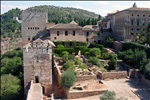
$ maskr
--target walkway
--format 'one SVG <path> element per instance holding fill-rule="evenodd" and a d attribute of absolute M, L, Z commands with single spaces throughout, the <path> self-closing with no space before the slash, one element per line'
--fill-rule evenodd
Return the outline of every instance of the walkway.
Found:
<path fill-rule="evenodd" d="M 31 87 L 30 86 L 30 90 L 28 94 L 28 99 L 26 100 L 43 100 L 42 88 L 40 83 L 33 83 Z"/>

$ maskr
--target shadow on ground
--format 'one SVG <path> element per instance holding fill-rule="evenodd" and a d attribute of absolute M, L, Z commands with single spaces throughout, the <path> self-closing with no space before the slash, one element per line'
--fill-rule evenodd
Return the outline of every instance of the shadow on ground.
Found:
<path fill-rule="evenodd" d="M 149 89 L 150 87 L 147 86 L 143 83 L 136 79 L 132 79 L 125 81 L 132 87 L 138 89 L 132 93 L 134 93 L 142 100 L 150 100 L 150 93 Z"/>

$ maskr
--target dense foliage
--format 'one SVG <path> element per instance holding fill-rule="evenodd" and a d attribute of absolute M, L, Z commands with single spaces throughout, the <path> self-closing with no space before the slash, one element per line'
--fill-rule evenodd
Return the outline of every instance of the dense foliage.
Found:
<path fill-rule="evenodd" d="M 5 37 L 12 37 L 13 39 L 13 35 L 15 37 L 20 37 L 21 36 L 20 31 L 21 33 L 21 24 L 17 22 L 17 21 L 13 18 L 18 17 L 20 20 L 21 18 L 20 14 L 21 16 L 21 10 L 17 8 L 15 9 L 9 10 L 9 11 L 1 15 L 1 35 Z"/>
<path fill-rule="evenodd" d="M 96 57 L 90 57 L 88 61 L 94 65 L 98 65 L 96 66 L 101 67 L 101 65 L 100 60 Z"/>
<path fill-rule="evenodd" d="M 61 81 L 59 82 L 61 82 L 61 86 L 68 90 L 69 90 L 72 85 L 73 87 L 73 83 L 74 84 L 76 80 L 76 76 L 74 72 L 71 70 L 66 70 L 66 71 L 62 73 L 61 77 Z"/>
<path fill-rule="evenodd" d="M 115 70 L 117 66 L 117 61 L 113 56 L 108 63 L 109 67 L 108 66 L 108 70 Z"/>
<path fill-rule="evenodd" d="M 16 77 L 10 74 L 3 74 L 1 77 L 1 92 L 0 96 L 2 100 L 12 100 L 17 99 L 17 97 L 19 94 L 19 92 L 21 88 L 20 84 L 20 80 Z"/>
<path fill-rule="evenodd" d="M 123 43 L 122 47 L 122 51 L 124 51 L 130 49 L 134 50 L 134 49 L 138 48 L 140 50 L 144 50 L 145 51 L 148 58 L 150 58 L 150 47 L 147 47 L 143 45 L 137 43 L 131 42 L 126 42 L 124 43 Z"/>
<path fill-rule="evenodd" d="M 16 50 L 9 51 L 2 55 L 1 56 L 1 74 L 0 72 L 1 78 L 1 88 L 3 87 L 3 90 L 1 89 L 1 98 L 4 98 L 1 100 L 7 100 L 22 99 L 23 95 L 23 64 L 22 59 L 23 61 L 22 54 L 23 56 L 22 51 L 21 49 L 14 49 Z"/>
<path fill-rule="evenodd" d="M 149 79 L 150 75 L 150 71 L 149 68 L 150 68 L 149 64 L 150 60 L 146 58 L 148 57 L 147 56 L 144 50 L 136 49 L 133 50 L 131 49 L 124 51 L 121 52 L 121 50 L 118 54 L 118 57 L 124 61 L 122 62 L 124 62 L 130 65 L 134 68 L 136 68 L 140 69 L 140 70 L 145 76 L 145 78 Z"/>
<path fill-rule="evenodd" d="M 101 52 L 99 48 L 93 48 L 89 51 L 89 55 L 95 57 L 101 56 Z"/>
<path fill-rule="evenodd" d="M 47 10 L 48 12 L 48 17 L 49 15 L 48 20 L 49 22 L 62 23 L 68 23 L 72 21 L 73 20 L 77 22 L 80 26 L 90 25 L 92 24 L 94 25 L 98 22 L 96 21 L 101 19 L 103 18 L 99 15 L 95 14 L 95 13 L 80 9 L 73 8 L 67 7 L 62 7 L 50 6 L 44 5 L 42 6 L 37 6 L 29 8 L 30 9 L 36 9 L 45 10 L 43 11 Z"/>

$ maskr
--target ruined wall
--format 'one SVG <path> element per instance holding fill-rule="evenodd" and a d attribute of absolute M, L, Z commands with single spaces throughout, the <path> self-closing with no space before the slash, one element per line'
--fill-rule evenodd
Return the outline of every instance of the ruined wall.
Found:
<path fill-rule="evenodd" d="M 99 71 L 97 76 L 98 76 L 103 80 L 108 79 L 106 78 L 110 79 L 114 79 L 125 78 L 127 77 L 127 72 L 126 71 L 112 72 L 101 72 Z"/>
<path fill-rule="evenodd" d="M 77 76 L 77 81 L 76 79 L 77 83 L 79 81 L 84 81 L 92 79 L 96 80 L 94 79 L 96 79 L 96 75 L 84 75 L 80 76 Z"/>
<path fill-rule="evenodd" d="M 97 95 L 102 94 L 107 90 L 105 89 L 102 89 L 98 90 L 89 90 L 75 91 L 68 91 L 66 90 L 64 91 L 67 98 L 68 99 L 73 99 L 85 97 Z"/>

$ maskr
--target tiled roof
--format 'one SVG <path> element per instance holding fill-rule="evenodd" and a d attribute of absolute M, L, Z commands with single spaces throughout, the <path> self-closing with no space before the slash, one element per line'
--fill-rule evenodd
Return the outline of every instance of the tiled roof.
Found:
<path fill-rule="evenodd" d="M 92 31 L 99 28 L 98 27 L 97 25 L 87 25 L 85 26 L 84 26 L 82 30 L 90 30 Z"/>
<path fill-rule="evenodd" d="M 150 11 L 150 8 L 145 8 L 135 7 L 131 7 L 126 9 L 125 9 L 121 11 L 119 11 L 115 13 L 111 13 L 107 16 L 111 15 L 114 15 L 121 12 L 128 11 Z"/>
<path fill-rule="evenodd" d="M 69 24 L 73 24 L 78 25 L 74 20 L 69 23 Z"/>
<path fill-rule="evenodd" d="M 75 24 L 57 24 L 53 26 L 48 29 L 82 29 L 82 27 Z"/>

